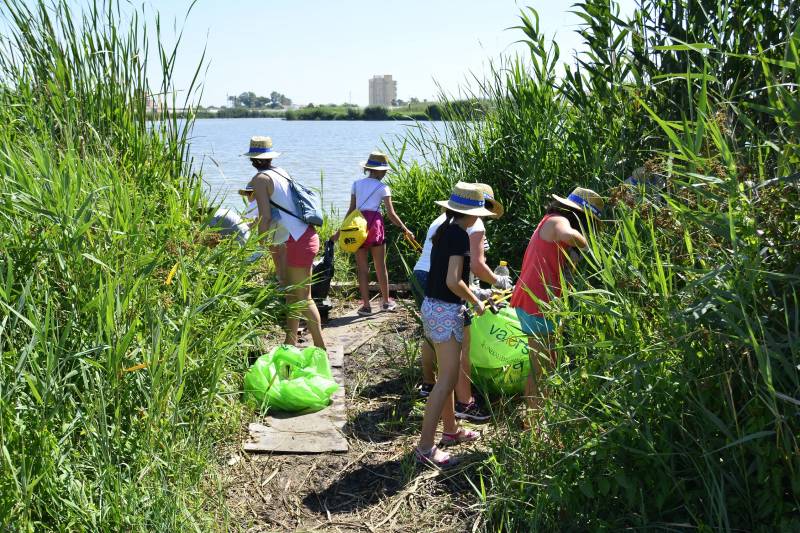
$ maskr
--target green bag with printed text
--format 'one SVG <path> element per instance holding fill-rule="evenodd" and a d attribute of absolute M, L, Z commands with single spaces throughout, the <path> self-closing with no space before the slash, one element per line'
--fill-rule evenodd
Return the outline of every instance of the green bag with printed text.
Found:
<path fill-rule="evenodd" d="M 323 349 L 315 347 L 301 349 L 287 345 L 279 345 L 266 354 L 259 357 L 246 374 L 244 380 L 245 399 L 256 404 L 264 411 L 275 410 L 291 412 L 304 411 L 316 411 L 329 405 L 332 395 L 339 387 L 333 378 L 327 354 Z"/>
<path fill-rule="evenodd" d="M 530 370 L 529 349 L 526 336 L 522 331 L 515 312 L 511 307 L 504 307 L 496 314 L 487 310 L 483 315 L 474 317 L 470 329 L 470 361 L 472 369 L 472 378 L 478 387 L 489 392 L 511 394 L 523 392 L 528 374 Z"/>

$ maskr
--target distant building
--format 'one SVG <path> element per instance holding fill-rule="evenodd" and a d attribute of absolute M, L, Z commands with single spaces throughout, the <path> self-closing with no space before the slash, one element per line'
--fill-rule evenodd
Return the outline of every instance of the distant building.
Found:
<path fill-rule="evenodd" d="M 393 80 L 391 75 L 375 76 L 369 80 L 369 106 L 380 106 L 389 107 L 393 105 L 397 98 L 397 81 Z"/>
<path fill-rule="evenodd" d="M 160 106 L 158 101 L 153 95 L 149 95 L 145 97 L 146 111 L 149 113 L 156 113 L 160 110 L 161 106 Z"/>

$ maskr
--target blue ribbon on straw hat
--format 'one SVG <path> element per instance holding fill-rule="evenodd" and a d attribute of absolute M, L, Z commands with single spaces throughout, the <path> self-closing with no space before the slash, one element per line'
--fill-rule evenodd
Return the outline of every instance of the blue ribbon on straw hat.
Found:
<path fill-rule="evenodd" d="M 485 207 L 489 210 L 493 212 L 493 216 L 490 218 L 500 218 L 504 213 L 504 209 L 501 203 L 495 199 L 492 187 L 484 183 L 475 183 L 484 195 Z"/>
<path fill-rule="evenodd" d="M 387 155 L 381 152 L 372 152 L 369 156 L 367 161 L 362 162 L 361 165 L 364 169 L 376 170 L 380 171 L 382 170 L 386 171 L 390 170 L 389 161 Z"/>
<path fill-rule="evenodd" d="M 486 208 L 486 197 L 484 191 L 478 184 L 472 183 L 458 182 L 454 187 L 448 200 L 444 201 L 436 201 L 435 203 L 452 211 L 464 214 L 485 217 L 491 217 L 496 216 L 496 213 Z"/>
<path fill-rule="evenodd" d="M 273 151 L 273 145 L 271 137 L 255 136 L 250 139 L 249 151 L 241 155 L 254 159 L 271 159 L 279 156 L 280 152 Z"/>
<path fill-rule="evenodd" d="M 563 205 L 581 211 L 588 212 L 592 217 L 598 221 L 602 221 L 602 216 L 605 203 L 601 196 L 592 190 L 578 187 L 571 192 L 567 198 L 563 198 L 553 193 L 552 198 Z"/>

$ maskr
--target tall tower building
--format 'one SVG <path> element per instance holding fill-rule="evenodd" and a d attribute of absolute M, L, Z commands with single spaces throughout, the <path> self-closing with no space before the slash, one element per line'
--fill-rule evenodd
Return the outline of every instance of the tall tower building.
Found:
<path fill-rule="evenodd" d="M 379 106 L 390 107 L 393 101 L 397 99 L 397 81 L 393 80 L 391 75 L 377 75 L 369 80 L 369 106 Z"/>

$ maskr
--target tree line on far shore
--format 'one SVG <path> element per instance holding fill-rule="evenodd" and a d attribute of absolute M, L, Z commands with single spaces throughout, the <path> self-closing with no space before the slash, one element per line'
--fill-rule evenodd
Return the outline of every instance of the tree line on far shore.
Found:
<path fill-rule="evenodd" d="M 486 112 L 486 102 L 476 99 L 451 102 L 446 107 L 438 102 L 413 102 L 401 107 L 368 106 L 363 108 L 350 103 L 319 105 L 309 104 L 299 109 L 283 109 L 279 107 L 253 107 L 247 104 L 258 101 L 259 97 L 242 99 L 237 97 L 238 106 L 213 109 L 199 107 L 195 112 L 195 118 L 284 118 L 288 120 L 365 120 L 369 121 L 386 120 L 447 120 L 455 107 L 458 111 L 458 116 L 468 115 L 478 119 Z"/>

